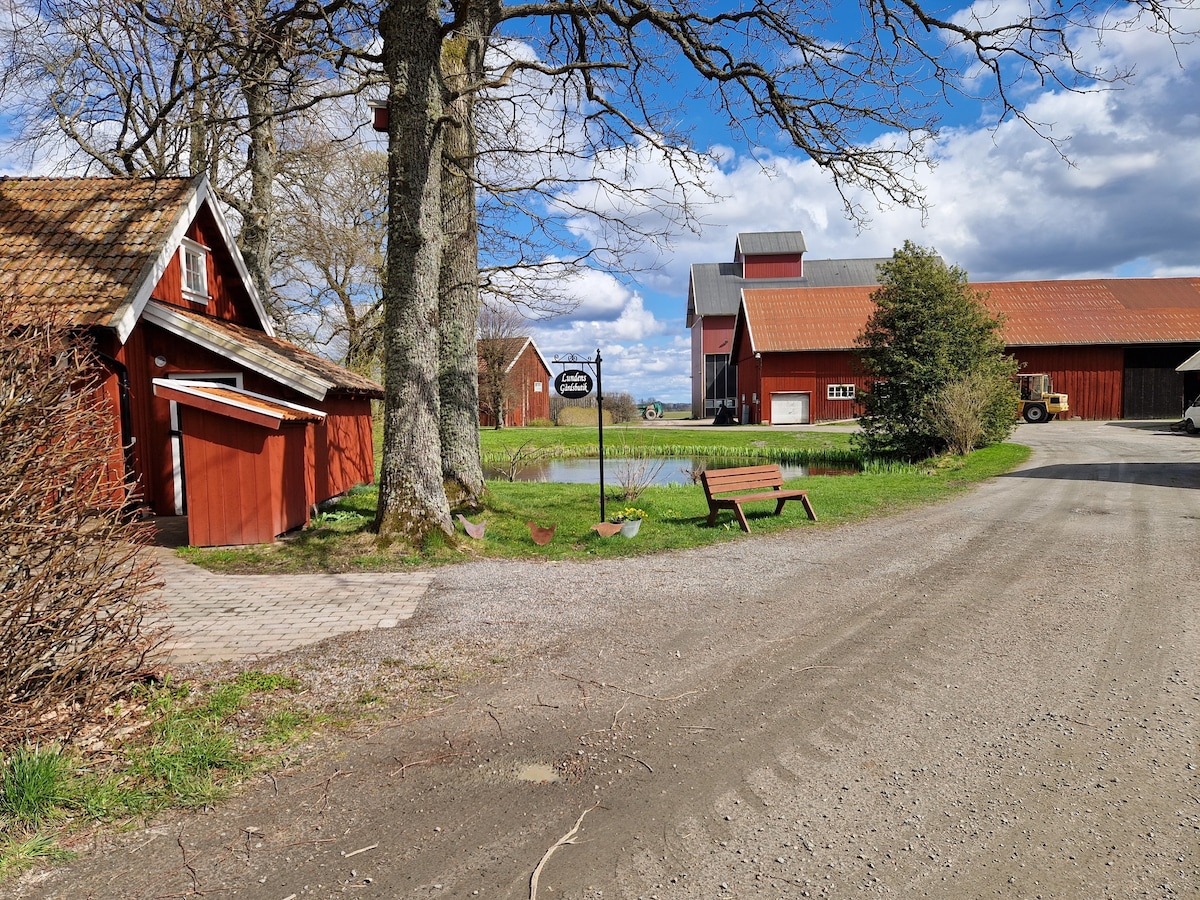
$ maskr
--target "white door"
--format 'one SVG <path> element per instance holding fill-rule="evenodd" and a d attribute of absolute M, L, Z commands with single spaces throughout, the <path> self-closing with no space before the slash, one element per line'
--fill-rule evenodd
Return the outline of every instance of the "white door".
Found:
<path fill-rule="evenodd" d="M 791 392 L 787 393 L 771 393 L 771 423 L 776 425 L 793 424 L 809 424 L 810 394 L 806 392 Z"/>

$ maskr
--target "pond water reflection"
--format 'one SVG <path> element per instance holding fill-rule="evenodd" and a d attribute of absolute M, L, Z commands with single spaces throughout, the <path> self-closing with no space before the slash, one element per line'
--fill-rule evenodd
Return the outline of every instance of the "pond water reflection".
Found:
<path fill-rule="evenodd" d="M 700 471 L 704 468 L 713 469 L 761 464 L 762 460 L 673 457 L 627 459 L 610 457 L 605 459 L 605 484 L 615 484 L 619 482 L 618 476 L 624 471 L 649 474 L 658 470 L 652 479 L 646 478 L 648 484 L 661 485 L 698 483 Z M 595 484 L 599 481 L 599 458 L 572 458 L 568 459 L 545 460 L 529 464 L 517 476 L 517 481 Z M 783 477 L 787 479 L 815 475 L 847 475 L 858 474 L 856 469 L 817 465 L 809 466 L 784 463 L 781 467 Z M 507 479 L 507 471 L 496 467 L 484 466 L 485 477 L 489 479 Z"/>

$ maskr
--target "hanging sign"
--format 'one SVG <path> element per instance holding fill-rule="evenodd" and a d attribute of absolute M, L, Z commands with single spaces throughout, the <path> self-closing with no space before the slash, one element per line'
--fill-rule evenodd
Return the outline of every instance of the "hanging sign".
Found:
<path fill-rule="evenodd" d="M 593 391 L 593 378 L 587 371 L 576 369 L 568 369 L 559 373 L 554 379 L 554 388 L 559 395 L 568 399 L 579 399 L 587 396 Z"/>

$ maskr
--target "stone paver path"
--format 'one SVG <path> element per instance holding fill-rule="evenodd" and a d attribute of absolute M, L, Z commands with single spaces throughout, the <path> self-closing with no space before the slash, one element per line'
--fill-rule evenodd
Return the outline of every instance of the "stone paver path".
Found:
<path fill-rule="evenodd" d="M 159 548 L 159 573 L 166 584 L 161 596 L 167 608 L 157 621 L 170 623 L 173 633 L 165 648 L 172 663 L 194 663 L 244 659 L 284 651 L 342 633 L 392 627 L 411 617 L 434 576 L 428 572 L 411 573 L 232 576 L 215 574 L 182 561 L 171 549 Z"/>

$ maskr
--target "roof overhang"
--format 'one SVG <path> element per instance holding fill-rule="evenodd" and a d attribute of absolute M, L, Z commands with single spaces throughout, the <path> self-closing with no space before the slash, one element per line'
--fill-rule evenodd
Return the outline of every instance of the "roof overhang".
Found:
<path fill-rule="evenodd" d="M 207 175 L 201 175 L 192 181 L 192 188 L 186 200 L 179 208 L 157 256 L 147 262 L 135 281 L 126 299 L 113 317 L 110 324 L 116 331 L 121 345 L 127 341 L 139 318 L 150 302 L 152 293 L 169 266 L 175 262 L 179 248 L 198 213 L 205 205 L 209 208 L 223 241 L 264 330 L 270 336 L 274 336 L 273 326 L 234 239 L 233 234 L 212 189 Z"/>
<path fill-rule="evenodd" d="M 146 305 L 143 316 L 146 321 L 211 352 L 239 363 L 247 368 L 316 400 L 323 400 L 334 384 L 276 355 L 238 341 L 228 334 L 206 326 L 203 322 L 165 305 L 152 301 Z"/>
<path fill-rule="evenodd" d="M 1190 357 L 1178 366 L 1176 370 L 1181 372 L 1188 371 L 1200 371 L 1200 352 L 1198 352 Z"/>
<path fill-rule="evenodd" d="M 211 382 L 155 378 L 152 382 L 155 396 L 212 413 L 273 430 L 278 430 L 287 422 L 321 421 L 326 415 L 317 410 L 236 388 Z"/>

